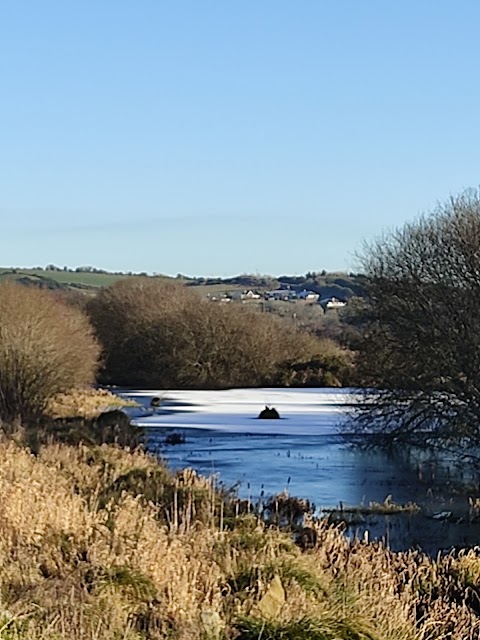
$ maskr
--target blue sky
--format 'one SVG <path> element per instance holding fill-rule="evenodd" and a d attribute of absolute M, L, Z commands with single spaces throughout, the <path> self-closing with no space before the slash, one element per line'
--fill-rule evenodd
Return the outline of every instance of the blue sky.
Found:
<path fill-rule="evenodd" d="M 61 0 L 0 2 L 0 266 L 64 265 L 199 275 L 232 275 L 238 273 L 303 273 L 308 270 L 356 270 L 355 251 L 386 228 L 400 225 L 455 193 L 480 183 L 480 101 L 478 29 L 480 5 L 476 0 L 298 0 L 188 0 L 112 0 L 72 2 Z"/>

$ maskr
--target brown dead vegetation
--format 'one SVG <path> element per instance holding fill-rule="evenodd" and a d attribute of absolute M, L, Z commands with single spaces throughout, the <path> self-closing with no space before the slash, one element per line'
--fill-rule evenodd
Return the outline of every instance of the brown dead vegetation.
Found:
<path fill-rule="evenodd" d="M 340 530 L 323 522 L 308 521 L 309 545 L 297 546 L 290 535 L 253 514 L 235 515 L 234 498 L 217 493 L 213 483 L 187 470 L 174 476 L 152 456 L 104 445 L 93 447 L 56 444 L 41 447 L 36 456 L 5 436 L 0 442 L 0 638 L 24 640 L 56 639 L 151 640 L 173 638 L 180 640 L 232 639 L 345 640 L 472 640 L 480 635 L 480 555 L 474 550 L 433 560 L 419 552 L 393 553 L 379 545 L 346 540 Z M 291 508 L 278 499 L 276 516 L 281 521 L 280 509 Z"/>
<path fill-rule="evenodd" d="M 64 303 L 52 293 L 22 286 L 11 282 L 0 284 L 0 419 L 9 424 L 19 417 L 26 421 L 35 421 L 43 414 L 50 398 L 55 394 L 66 391 L 77 385 L 88 385 L 94 381 L 97 368 L 99 349 L 86 316 L 78 310 Z"/>
<path fill-rule="evenodd" d="M 102 291 L 88 303 L 88 310 L 93 324 L 104 349 L 105 366 L 101 375 L 104 382 L 154 388 L 218 388 L 294 384 L 328 384 L 327 372 L 331 371 L 330 381 L 337 385 L 349 366 L 348 357 L 344 351 L 328 342 L 322 342 L 307 332 L 297 330 L 273 315 L 256 311 L 240 306 L 217 305 L 202 301 L 191 291 L 177 285 L 149 279 L 138 279 L 121 281 Z"/>

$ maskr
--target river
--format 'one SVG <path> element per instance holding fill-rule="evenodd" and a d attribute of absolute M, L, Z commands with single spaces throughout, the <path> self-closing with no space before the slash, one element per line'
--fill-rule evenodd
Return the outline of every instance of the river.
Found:
<path fill-rule="evenodd" d="M 361 535 L 368 529 L 370 538 L 382 539 L 394 549 L 419 547 L 431 553 L 454 546 L 475 545 L 480 539 L 480 525 L 470 523 L 468 499 L 477 495 L 457 491 L 465 471 L 448 460 L 442 463 L 411 451 L 391 456 L 382 453 L 365 452 L 351 446 L 341 435 L 342 426 L 349 418 L 349 409 L 356 396 L 354 390 L 322 389 L 237 389 L 224 391 L 157 391 L 123 390 L 122 394 L 139 402 L 143 408 L 133 412 L 135 422 L 146 430 L 146 448 L 164 457 L 172 469 L 191 467 L 205 475 L 214 475 L 227 487 L 236 486 L 240 496 L 256 502 L 260 497 L 287 491 L 291 495 L 306 498 L 315 505 L 317 514 L 328 508 L 383 502 L 389 495 L 395 503 L 416 502 L 423 510 L 415 515 L 355 517 L 349 533 Z M 258 420 L 258 414 L 266 405 L 275 407 L 281 416 L 281 420 Z M 166 444 L 167 435 L 173 433 L 181 435 L 186 442 L 173 445 Z M 152 397 L 160 397 L 160 407 L 152 411 L 150 404 Z"/>

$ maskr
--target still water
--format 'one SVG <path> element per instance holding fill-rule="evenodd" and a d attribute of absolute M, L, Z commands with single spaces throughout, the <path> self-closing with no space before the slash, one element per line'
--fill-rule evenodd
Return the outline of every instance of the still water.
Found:
<path fill-rule="evenodd" d="M 468 499 L 477 496 L 474 486 L 468 491 L 459 491 L 459 486 L 467 477 L 467 470 L 450 460 L 437 461 L 411 451 L 404 451 L 393 456 L 380 453 L 365 452 L 353 447 L 341 437 L 341 428 L 349 418 L 349 409 L 355 398 L 355 390 L 309 389 L 241 389 L 224 391 L 124 391 L 123 394 L 139 402 L 143 407 L 133 412 L 137 423 L 146 429 L 146 448 L 164 457 L 172 469 L 191 467 L 205 475 L 215 475 L 220 483 L 228 487 L 236 487 L 239 495 L 255 502 L 262 496 L 271 496 L 283 491 L 307 499 L 315 505 L 318 515 L 326 508 L 382 502 L 389 496 L 397 503 L 416 502 L 422 509 L 420 514 L 412 515 L 356 517 L 350 531 L 362 536 L 367 528 L 370 537 L 382 539 L 395 549 L 420 547 L 431 553 L 454 546 L 473 545 L 480 541 L 480 525 L 471 522 Z M 273 406 L 280 412 L 281 420 L 257 420 L 258 414 L 266 405 Z M 169 446 L 165 440 L 172 433 L 181 434 L 186 442 Z M 154 410 L 149 407 L 153 396 L 161 399 L 160 408 Z M 440 512 L 452 514 L 438 519 Z M 468 476 L 469 483 L 477 478 Z"/>

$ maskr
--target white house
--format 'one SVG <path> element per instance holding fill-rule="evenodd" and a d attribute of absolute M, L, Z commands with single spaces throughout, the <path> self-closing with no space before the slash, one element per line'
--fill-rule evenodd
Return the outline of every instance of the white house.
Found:
<path fill-rule="evenodd" d="M 235 292 L 232 297 L 232 298 L 237 300 L 239 299 L 243 301 L 246 300 L 257 300 L 261 298 L 262 296 L 258 293 L 256 291 L 250 290 L 245 290 L 242 292 Z"/>
<path fill-rule="evenodd" d="M 320 295 L 312 291 L 306 290 L 305 289 L 303 290 L 297 294 L 298 299 L 314 302 L 318 300 Z"/>
<path fill-rule="evenodd" d="M 331 309 L 339 309 L 344 307 L 348 304 L 344 301 L 332 296 L 332 297 L 327 298 L 323 299 L 320 301 L 320 305 L 326 310 L 324 311 Z"/>
<path fill-rule="evenodd" d="M 259 299 L 262 297 L 258 292 L 251 290 L 246 290 L 248 291 L 244 291 L 242 295 L 242 299 Z"/>

